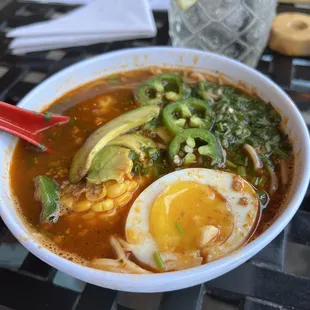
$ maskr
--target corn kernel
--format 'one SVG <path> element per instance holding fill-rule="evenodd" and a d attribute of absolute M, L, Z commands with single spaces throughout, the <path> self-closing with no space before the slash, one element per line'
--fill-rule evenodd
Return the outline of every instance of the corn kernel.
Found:
<path fill-rule="evenodd" d="M 115 216 L 117 213 L 117 208 L 114 208 L 108 212 L 99 213 L 99 218 L 106 221 L 106 220 L 110 223 L 112 224 L 115 223 Z"/>
<path fill-rule="evenodd" d="M 110 198 L 115 198 L 120 196 L 126 192 L 127 190 L 128 185 L 127 185 L 124 183 L 118 184 L 120 183 L 116 183 L 109 186 L 107 190 L 107 196 Z"/>
<path fill-rule="evenodd" d="M 97 184 L 99 185 L 92 184 L 88 184 L 86 187 L 86 192 L 85 196 L 87 200 L 92 201 L 94 202 L 102 199 L 106 196 L 107 192 L 106 187 L 104 184 Z"/>
<path fill-rule="evenodd" d="M 117 184 L 117 181 L 113 180 L 109 180 L 104 183 L 104 184 L 106 187 L 107 188 L 112 185 L 115 184 Z"/>
<path fill-rule="evenodd" d="M 95 213 L 91 211 L 87 212 L 87 213 L 82 215 L 81 217 L 86 220 L 91 219 L 95 216 Z"/>
<path fill-rule="evenodd" d="M 73 205 L 73 207 L 74 211 L 78 212 L 82 212 L 86 211 L 90 209 L 93 203 L 94 202 L 91 202 L 87 200 L 83 200 L 81 201 L 80 201 Z"/>
<path fill-rule="evenodd" d="M 134 192 L 138 187 L 138 183 L 135 181 L 134 181 L 130 182 L 130 183 L 127 190 L 130 192 Z"/>
<path fill-rule="evenodd" d="M 128 192 L 124 193 L 124 194 L 120 196 L 115 199 L 115 205 L 118 206 L 122 206 L 128 203 L 132 197 L 134 195 L 131 192 Z"/>
<path fill-rule="evenodd" d="M 114 201 L 111 199 L 106 199 L 104 200 L 96 203 L 92 206 L 92 210 L 95 212 L 101 212 L 108 211 L 114 208 Z"/>

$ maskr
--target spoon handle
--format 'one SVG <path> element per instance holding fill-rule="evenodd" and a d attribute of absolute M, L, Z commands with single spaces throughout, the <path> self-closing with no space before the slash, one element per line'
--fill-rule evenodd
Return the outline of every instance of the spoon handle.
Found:
<path fill-rule="evenodd" d="M 63 124 L 69 121 L 71 119 L 66 116 L 55 115 L 48 112 L 44 113 L 40 113 L 23 109 L 0 101 L 0 119 L 4 120 L 8 123 L 14 124 L 17 127 L 23 128 L 26 131 L 35 134 L 39 132 L 54 126 L 57 124 Z"/>
<path fill-rule="evenodd" d="M 36 146 L 42 151 L 44 151 L 49 152 L 48 148 L 43 144 L 40 142 L 38 137 L 30 132 L 20 127 L 16 126 L 12 123 L 7 122 L 7 121 L 0 118 L 0 130 L 4 131 L 20 138 L 27 141 L 32 144 Z"/>
<path fill-rule="evenodd" d="M 44 113 L 40 113 L 23 109 L 0 101 L 0 129 L 19 137 L 33 144 L 38 147 L 43 151 L 48 151 L 47 147 L 40 143 L 39 139 L 36 135 L 40 132 L 56 125 L 60 125 L 67 122 L 71 119 L 66 116 L 55 115 L 48 112 Z"/>

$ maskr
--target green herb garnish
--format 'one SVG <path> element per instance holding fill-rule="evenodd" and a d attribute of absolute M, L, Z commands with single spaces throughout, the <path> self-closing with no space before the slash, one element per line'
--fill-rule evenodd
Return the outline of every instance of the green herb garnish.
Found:
<path fill-rule="evenodd" d="M 285 152 L 280 149 L 278 149 L 278 148 L 273 151 L 282 159 L 286 159 L 286 160 L 290 158 L 288 157 L 290 157 L 288 153 Z"/>
<path fill-rule="evenodd" d="M 49 168 L 55 168 L 59 166 L 59 163 L 57 162 L 49 162 L 48 165 Z"/>
<path fill-rule="evenodd" d="M 72 126 L 77 125 L 78 121 L 75 119 L 71 118 L 68 123 L 70 123 L 68 124 Z"/>
<path fill-rule="evenodd" d="M 166 269 L 165 263 L 164 262 L 159 252 L 154 252 L 153 254 L 153 258 L 158 268 L 162 270 L 163 271 L 167 270 Z"/>
<path fill-rule="evenodd" d="M 181 235 L 184 235 L 184 230 L 180 223 L 178 222 L 176 222 L 175 226 L 176 224 L 176 228 Z"/>
<path fill-rule="evenodd" d="M 262 154 L 259 154 L 259 157 L 263 163 L 267 164 L 271 167 L 274 167 L 274 165 L 272 161 L 266 156 Z"/>
<path fill-rule="evenodd" d="M 244 166 L 238 166 L 237 170 L 237 174 L 244 178 L 245 176 L 246 178 L 246 170 Z"/>
<path fill-rule="evenodd" d="M 236 165 L 232 162 L 228 160 L 227 159 L 225 163 L 227 167 L 233 169 L 237 168 L 237 165 Z"/>
<path fill-rule="evenodd" d="M 266 176 L 262 176 L 259 180 L 258 185 L 259 186 L 263 188 L 265 185 L 267 181 L 267 177 Z"/>
<path fill-rule="evenodd" d="M 139 154 L 131 150 L 129 154 L 129 158 L 133 161 L 133 166 L 132 171 L 134 175 L 137 175 L 141 177 L 141 175 L 143 168 L 144 168 L 142 163 L 140 162 L 140 158 Z"/>
<path fill-rule="evenodd" d="M 135 152 L 134 151 L 130 151 L 129 156 L 130 159 L 133 160 L 138 160 L 139 159 L 139 155 Z"/>
<path fill-rule="evenodd" d="M 160 124 L 159 120 L 158 119 L 154 119 L 144 125 L 142 128 L 143 131 L 152 132 L 154 132 L 156 129 Z"/>
<path fill-rule="evenodd" d="M 43 113 L 43 114 L 45 122 L 46 121 L 50 121 L 52 117 L 53 114 L 50 112 L 47 112 Z"/>
<path fill-rule="evenodd" d="M 154 178 L 158 178 L 160 174 L 159 171 L 159 169 L 157 167 L 153 167 L 152 172 L 152 174 Z"/>
<path fill-rule="evenodd" d="M 252 180 L 252 184 L 255 186 L 257 186 L 259 183 L 260 178 L 258 177 L 254 177 Z"/>
<path fill-rule="evenodd" d="M 35 156 L 29 156 L 27 159 L 28 164 L 30 165 L 34 165 L 36 163 L 37 159 Z"/>
<path fill-rule="evenodd" d="M 149 171 L 149 169 L 150 168 L 146 167 L 144 168 L 143 168 L 141 172 L 143 176 L 144 175 L 148 175 Z"/>
<path fill-rule="evenodd" d="M 249 144 L 255 148 L 260 147 L 260 155 L 264 156 L 262 161 L 273 167 L 274 156 L 270 157 L 272 151 L 281 158 L 288 159 L 289 142 L 287 136 L 282 133 L 279 127 L 281 121 L 281 117 L 274 109 L 270 103 L 266 103 L 257 97 L 247 95 L 232 87 L 213 83 L 207 81 L 203 82 L 199 82 L 196 91 L 193 92 L 197 97 L 206 100 L 216 101 L 216 104 L 211 104 L 213 111 L 216 115 L 214 127 L 212 131 L 221 143 L 224 149 L 234 156 L 228 156 L 228 159 L 234 164 L 247 167 L 247 158 L 241 151 L 242 144 Z M 234 169 L 236 168 L 227 164 L 228 168 Z"/>
<path fill-rule="evenodd" d="M 267 193 L 263 190 L 258 190 L 257 193 L 262 209 L 265 209 L 269 201 L 269 197 Z"/>

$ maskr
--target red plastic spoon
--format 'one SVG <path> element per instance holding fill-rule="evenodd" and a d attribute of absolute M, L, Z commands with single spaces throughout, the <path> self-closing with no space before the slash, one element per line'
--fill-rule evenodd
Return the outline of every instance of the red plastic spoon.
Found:
<path fill-rule="evenodd" d="M 0 129 L 19 137 L 38 147 L 42 151 L 48 152 L 49 150 L 45 145 L 41 143 L 39 138 L 37 135 L 38 133 L 54 126 L 63 124 L 69 121 L 71 119 L 66 116 L 55 115 L 48 112 L 44 113 L 40 113 L 23 109 L 18 107 L 13 106 L 7 103 L 0 101 Z"/>

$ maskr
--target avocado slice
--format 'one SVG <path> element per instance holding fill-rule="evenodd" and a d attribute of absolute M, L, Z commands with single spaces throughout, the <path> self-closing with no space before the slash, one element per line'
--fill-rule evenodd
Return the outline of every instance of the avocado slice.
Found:
<path fill-rule="evenodd" d="M 146 106 L 130 111 L 114 119 L 97 129 L 85 142 L 75 155 L 71 164 L 69 176 L 70 183 L 77 183 L 84 178 L 89 169 L 94 158 L 103 147 L 109 142 L 118 136 L 123 134 L 150 121 L 159 115 L 160 108 L 156 106 Z"/>
<path fill-rule="evenodd" d="M 129 157 L 130 149 L 124 147 L 118 146 L 107 146 L 97 153 L 92 162 L 87 176 L 87 182 L 95 184 L 100 184 L 103 182 L 110 180 L 115 180 L 120 183 L 123 182 L 125 173 L 130 173 L 132 169 L 133 165 L 133 161 Z"/>
<path fill-rule="evenodd" d="M 141 153 L 143 148 L 148 148 L 148 147 L 152 148 L 156 148 L 156 144 L 150 139 L 139 134 L 135 133 L 129 133 L 118 137 L 109 142 L 108 145 L 113 145 L 122 146 L 130 149 L 137 153 Z"/>

